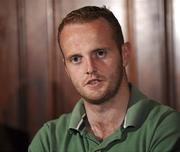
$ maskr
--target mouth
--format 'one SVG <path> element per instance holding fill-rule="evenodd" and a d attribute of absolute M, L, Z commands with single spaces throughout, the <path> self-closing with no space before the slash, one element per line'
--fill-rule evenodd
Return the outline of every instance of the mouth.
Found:
<path fill-rule="evenodd" d="M 85 86 L 89 88 L 90 89 L 94 89 L 92 90 L 97 89 L 98 89 L 103 86 L 103 80 L 102 79 L 94 78 L 96 79 L 92 79 L 88 80 Z"/>
<path fill-rule="evenodd" d="M 95 85 L 101 82 L 103 80 L 97 79 L 91 79 L 93 80 L 89 80 L 86 84 L 87 85 Z"/>

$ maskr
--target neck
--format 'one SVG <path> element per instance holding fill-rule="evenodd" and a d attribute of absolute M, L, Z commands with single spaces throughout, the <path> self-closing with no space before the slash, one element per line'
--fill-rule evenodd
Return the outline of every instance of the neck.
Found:
<path fill-rule="evenodd" d="M 84 103 L 84 104 L 86 111 L 89 125 L 89 129 L 97 138 L 102 140 L 110 135 L 116 130 L 120 127 L 124 119 L 126 113 L 129 97 L 129 93 L 128 84 L 126 81 L 122 81 L 120 88 L 117 94 L 110 100 L 101 104 L 97 105 L 87 102 Z"/>

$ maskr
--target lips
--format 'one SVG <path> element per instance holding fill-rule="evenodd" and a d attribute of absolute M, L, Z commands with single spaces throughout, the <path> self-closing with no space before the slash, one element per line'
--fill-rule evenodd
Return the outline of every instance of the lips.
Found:
<path fill-rule="evenodd" d="M 95 77 L 88 78 L 85 80 L 83 84 L 85 84 L 82 86 L 87 87 L 93 88 L 96 87 L 94 88 L 101 87 L 102 86 L 104 81 L 106 81 L 105 77 L 101 76 L 93 76 Z"/>
<path fill-rule="evenodd" d="M 103 79 L 95 78 L 93 79 L 91 79 L 87 81 L 85 86 L 88 88 L 92 90 L 96 90 L 102 87 L 103 86 L 103 82 L 104 80 Z"/>
<path fill-rule="evenodd" d="M 103 80 L 97 79 L 94 79 L 90 80 L 85 84 L 90 85 L 94 85 L 102 81 Z"/>

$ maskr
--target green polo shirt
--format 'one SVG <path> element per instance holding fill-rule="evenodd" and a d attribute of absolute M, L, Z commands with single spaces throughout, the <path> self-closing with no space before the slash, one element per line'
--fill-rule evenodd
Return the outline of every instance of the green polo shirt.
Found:
<path fill-rule="evenodd" d="M 129 101 L 128 109 L 123 123 L 115 132 L 104 140 L 100 142 L 91 134 L 87 132 L 84 123 L 84 119 L 86 119 L 86 115 L 82 99 L 77 103 L 72 112 L 72 113 L 63 115 L 58 119 L 48 122 L 38 131 L 29 147 L 29 152 L 176 152 L 180 152 L 180 114 L 172 109 L 168 107 L 151 100 L 145 96 L 136 88 L 133 85 L 130 90 L 131 90 L 131 95 Z"/>

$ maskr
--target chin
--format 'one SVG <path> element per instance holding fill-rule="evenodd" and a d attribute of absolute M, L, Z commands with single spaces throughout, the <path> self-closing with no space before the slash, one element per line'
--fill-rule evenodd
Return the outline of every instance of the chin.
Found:
<path fill-rule="evenodd" d="M 90 97 L 92 98 L 88 97 L 82 97 L 84 98 L 86 102 L 91 103 L 89 104 L 99 105 L 103 104 L 109 101 L 108 99 L 110 98 L 103 97 L 96 98 L 98 97 L 95 98 L 94 96 L 94 98 Z"/>

